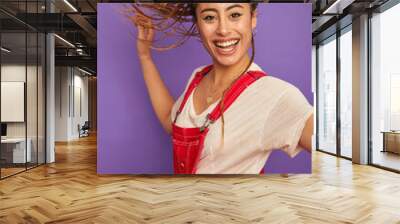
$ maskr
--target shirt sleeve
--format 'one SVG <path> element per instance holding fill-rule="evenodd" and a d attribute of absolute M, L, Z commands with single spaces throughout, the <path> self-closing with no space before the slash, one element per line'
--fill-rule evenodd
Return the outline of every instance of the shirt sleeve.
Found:
<path fill-rule="evenodd" d="M 298 144 L 307 120 L 313 112 L 313 108 L 301 92 L 295 86 L 290 86 L 280 97 L 269 114 L 264 125 L 261 143 L 264 150 L 280 149 L 287 153 L 291 157 L 296 156 L 302 149 Z"/>
<path fill-rule="evenodd" d="M 176 116 L 176 112 L 177 112 L 182 101 L 183 99 L 183 95 L 185 94 L 181 94 L 181 95 L 175 102 L 171 110 L 171 114 L 170 115 L 172 124 L 173 123 Z"/>

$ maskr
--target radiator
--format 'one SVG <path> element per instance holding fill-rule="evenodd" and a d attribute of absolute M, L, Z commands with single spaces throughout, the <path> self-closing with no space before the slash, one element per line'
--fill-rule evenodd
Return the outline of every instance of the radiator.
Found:
<path fill-rule="evenodd" d="M 386 152 L 390 152 L 400 154 L 400 132 L 383 132 L 383 151 Z"/>

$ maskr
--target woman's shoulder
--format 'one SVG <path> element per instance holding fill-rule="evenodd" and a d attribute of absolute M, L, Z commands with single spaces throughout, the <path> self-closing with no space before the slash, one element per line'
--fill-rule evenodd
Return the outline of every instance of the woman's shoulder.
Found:
<path fill-rule="evenodd" d="M 264 77 L 260 80 L 259 85 L 258 91 L 261 96 L 266 99 L 271 98 L 278 100 L 280 105 L 286 108 L 288 104 L 289 105 L 303 106 L 306 105 L 308 106 L 309 104 L 303 92 L 297 87 L 289 82 L 273 76 L 269 75 Z"/>
<path fill-rule="evenodd" d="M 260 79 L 258 83 L 261 86 L 270 92 L 271 90 L 275 90 L 276 91 L 281 92 L 284 90 L 290 90 L 288 89 L 294 90 L 298 89 L 297 87 L 290 83 L 266 72 L 258 65 L 256 63 L 252 63 L 252 64 L 249 69 L 249 71 L 257 71 L 262 72 L 267 75 L 266 76 Z"/>
<path fill-rule="evenodd" d="M 275 76 L 269 74 L 259 80 L 258 84 L 261 89 L 263 89 L 270 94 L 273 93 L 293 92 L 301 91 L 296 87 L 296 86 L 289 82 L 281 79 Z"/>

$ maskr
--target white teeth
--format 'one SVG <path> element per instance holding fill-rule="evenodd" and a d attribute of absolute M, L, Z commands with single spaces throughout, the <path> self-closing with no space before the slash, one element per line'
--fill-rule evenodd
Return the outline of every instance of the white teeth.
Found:
<path fill-rule="evenodd" d="M 231 41 L 220 42 L 216 42 L 216 46 L 219 47 L 225 48 L 228 47 L 232 46 L 238 43 L 240 41 L 238 40 L 229 40 Z"/>

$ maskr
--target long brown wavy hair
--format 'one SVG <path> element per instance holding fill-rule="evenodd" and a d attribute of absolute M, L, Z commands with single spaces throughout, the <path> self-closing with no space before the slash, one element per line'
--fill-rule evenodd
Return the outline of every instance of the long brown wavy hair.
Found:
<path fill-rule="evenodd" d="M 162 38 L 153 41 L 153 43 L 172 36 L 177 37 L 178 35 L 178 41 L 168 46 L 161 47 L 152 45 L 151 48 L 160 51 L 172 49 L 182 45 L 191 37 L 195 37 L 200 38 L 200 37 L 196 24 L 197 20 L 196 13 L 196 8 L 199 3 L 132 3 L 130 11 L 131 13 L 129 18 L 137 25 L 139 25 L 150 28 L 162 33 Z M 220 106 L 221 111 L 222 137 L 221 146 L 223 146 L 224 138 L 224 126 L 225 122 L 223 113 L 224 109 L 224 102 L 225 95 L 231 87 L 228 87 L 222 94 Z M 254 60 L 255 54 L 255 47 L 253 34 L 251 40 L 252 53 L 250 62 L 247 66 L 231 84 L 231 85 L 248 70 Z M 249 3 L 250 5 L 252 17 L 257 8 L 258 3 Z M 145 17 L 153 22 L 149 24 L 146 19 L 139 19 Z M 264 0 L 263 2 L 268 2 Z"/>
<path fill-rule="evenodd" d="M 147 28 L 151 28 L 162 34 L 160 39 L 156 39 L 151 47 L 153 49 L 161 51 L 175 48 L 183 44 L 191 37 L 200 37 L 196 24 L 197 19 L 196 14 L 196 8 L 199 3 L 131 3 L 128 12 L 129 18 L 137 25 L 143 26 Z M 155 46 L 155 43 L 172 36 L 179 40 L 167 46 Z M 258 3 L 250 3 L 252 13 L 256 10 Z M 144 17 L 152 20 L 150 25 L 145 19 L 140 19 Z"/>

